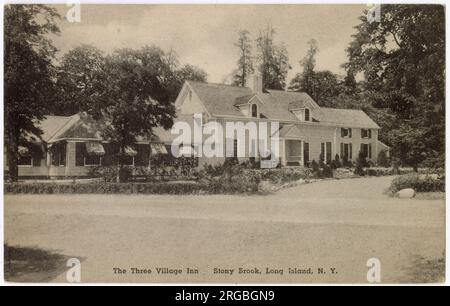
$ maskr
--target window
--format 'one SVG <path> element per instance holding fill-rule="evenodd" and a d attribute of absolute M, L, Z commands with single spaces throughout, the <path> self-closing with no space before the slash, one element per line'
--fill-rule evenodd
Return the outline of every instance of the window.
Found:
<path fill-rule="evenodd" d="M 31 156 L 19 156 L 18 165 L 19 166 L 29 166 L 29 167 L 33 166 L 33 161 Z"/>
<path fill-rule="evenodd" d="M 342 159 L 346 158 L 347 160 L 351 160 L 352 158 L 352 144 L 350 143 L 341 143 L 340 152 L 340 156 Z"/>
<path fill-rule="evenodd" d="M 362 153 L 365 156 L 363 157 L 368 157 L 370 160 L 372 157 L 372 148 L 371 144 L 361 144 L 361 145 L 360 149 Z"/>
<path fill-rule="evenodd" d="M 18 160 L 18 166 L 22 166 L 26 167 L 26 166 L 30 167 L 33 166 L 33 159 L 30 151 L 28 147 L 20 146 L 18 148 L 19 159 Z"/>
<path fill-rule="evenodd" d="M 61 142 L 53 145 L 51 149 L 51 158 L 52 166 L 65 166 L 66 162 L 66 149 L 67 145 L 65 142 Z"/>
<path fill-rule="evenodd" d="M 371 138 L 371 130 L 369 129 L 361 129 L 361 138 Z"/>
<path fill-rule="evenodd" d="M 303 153 L 304 159 L 304 163 L 307 164 L 309 163 L 309 143 L 305 142 L 304 141 L 303 148 Z"/>
<path fill-rule="evenodd" d="M 341 137 L 344 138 L 351 138 L 352 136 L 352 129 L 350 128 L 341 128 Z"/>
<path fill-rule="evenodd" d="M 323 161 L 324 160 L 325 152 L 325 143 L 321 143 L 321 150 L 320 157 L 319 159 Z"/>
<path fill-rule="evenodd" d="M 326 162 L 327 164 L 331 162 L 332 156 L 332 146 L 331 142 L 327 142 L 326 145 Z"/>
<path fill-rule="evenodd" d="M 252 116 L 253 118 L 257 118 L 258 116 L 258 106 L 256 104 L 252 104 L 251 106 L 251 110 Z"/>
<path fill-rule="evenodd" d="M 305 121 L 310 121 L 310 112 L 308 108 L 307 107 L 304 111 L 304 115 Z"/>
<path fill-rule="evenodd" d="M 325 143 L 321 143 L 321 149 L 320 160 L 325 161 L 327 164 L 331 162 L 332 150 L 332 144 L 331 142 L 327 142 Z"/>

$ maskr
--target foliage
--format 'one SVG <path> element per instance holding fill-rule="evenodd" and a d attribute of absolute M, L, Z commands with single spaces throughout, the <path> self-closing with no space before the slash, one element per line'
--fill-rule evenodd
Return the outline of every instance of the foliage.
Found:
<path fill-rule="evenodd" d="M 366 157 L 364 153 L 360 151 L 357 158 L 354 172 L 356 175 L 363 176 L 365 175 L 364 169 L 367 165 Z"/>
<path fill-rule="evenodd" d="M 314 38 L 308 42 L 309 48 L 305 57 L 299 62 L 303 69 L 302 73 L 297 73 L 290 83 L 289 89 L 295 91 L 307 92 L 320 106 L 332 107 L 334 102 L 335 97 L 337 97 L 342 90 L 337 75 L 328 70 L 324 71 L 314 71 L 316 61 L 315 56 L 319 51 L 316 40 Z"/>
<path fill-rule="evenodd" d="M 333 177 L 334 174 L 332 165 L 326 165 L 322 159 L 319 159 L 319 163 L 317 163 L 314 159 L 311 163 L 312 174 L 317 178 L 329 178 Z"/>
<path fill-rule="evenodd" d="M 390 188 L 390 192 L 395 193 L 406 188 L 411 188 L 418 192 L 437 192 L 435 191 L 445 192 L 445 176 L 410 174 L 397 176 L 392 182 Z"/>
<path fill-rule="evenodd" d="M 69 51 L 64 55 L 58 68 L 57 79 L 56 84 L 58 88 L 59 99 L 56 101 L 53 112 L 59 115 L 69 116 L 81 112 L 89 111 L 93 105 L 100 103 L 100 99 L 105 89 L 105 68 L 106 60 L 101 51 L 94 47 L 89 45 L 81 45 Z"/>
<path fill-rule="evenodd" d="M 55 9 L 42 5 L 11 4 L 4 7 L 4 96 L 5 143 L 10 181 L 18 181 L 18 160 L 19 156 L 18 149 L 19 145 L 28 145 L 29 142 L 38 141 L 42 133 L 35 125 L 36 121 L 42 120 L 51 108 L 55 90 L 53 81 L 54 75 L 54 69 L 52 62 L 55 57 L 56 48 L 52 44 L 49 38 L 49 34 L 60 33 L 55 21 L 60 18 Z M 25 139 L 25 135 L 30 136 Z"/>
<path fill-rule="evenodd" d="M 152 155 L 150 161 L 150 166 L 125 166 L 121 167 L 122 175 L 122 179 L 124 182 L 142 179 L 149 181 L 187 180 L 192 180 L 197 179 L 198 175 L 197 167 L 198 159 L 194 157 L 185 157 L 183 156 L 176 158 L 166 154 Z M 115 182 L 117 178 L 119 169 L 117 166 L 99 166 L 91 168 L 88 176 L 92 177 L 101 178 L 106 182 Z"/>
<path fill-rule="evenodd" d="M 378 165 L 378 166 L 383 167 L 389 167 L 390 165 L 390 163 L 386 153 L 385 150 L 381 150 L 378 155 L 377 161 Z"/>
<path fill-rule="evenodd" d="M 9 194 L 200 194 L 211 193 L 208 186 L 195 183 L 157 183 L 154 182 L 150 183 L 97 183 L 81 184 L 77 183 L 71 184 L 37 183 L 22 184 L 22 183 L 5 184 L 5 192 Z M 226 190 L 214 190 L 219 191 L 226 192 Z"/>
<path fill-rule="evenodd" d="M 262 75 L 263 81 L 263 87 L 267 89 L 284 89 L 286 85 L 286 79 L 288 71 L 292 68 L 289 63 L 288 53 L 286 48 L 283 44 L 279 45 L 275 45 L 273 41 L 275 33 L 274 29 L 270 27 L 265 30 L 260 32 L 259 36 L 256 41 L 257 43 L 257 58 L 259 62 L 259 69 Z"/>
<path fill-rule="evenodd" d="M 333 167 L 331 168 L 336 169 L 342 167 L 341 159 L 340 158 L 338 153 L 337 155 L 336 153 L 335 158 L 332 162 Z"/>
<path fill-rule="evenodd" d="M 117 145 L 120 149 L 119 154 L 124 154 L 126 147 L 135 144 L 138 136 L 150 135 L 154 127 L 161 126 L 166 129 L 172 126 L 175 109 L 170 100 L 170 92 L 163 80 L 171 77 L 171 71 L 164 58 L 164 53 L 161 49 L 154 47 L 144 47 L 139 50 L 124 49 L 115 51 L 113 55 L 106 57 L 105 74 L 105 84 L 106 88 L 99 103 L 91 106 L 94 117 L 101 119 L 106 123 L 102 133 L 103 139 Z M 119 174 L 125 173 L 120 170 Z"/>
<path fill-rule="evenodd" d="M 239 59 L 237 63 L 238 67 L 234 74 L 233 79 L 233 84 L 237 86 L 245 86 L 248 76 L 254 72 L 253 65 L 251 40 L 249 34 L 248 30 L 241 30 L 239 33 L 239 37 L 237 43 L 234 44 L 239 50 Z"/>
<path fill-rule="evenodd" d="M 387 136 L 385 142 L 391 146 L 391 156 L 399 159 L 402 164 L 416 167 L 423 161 L 435 158 L 444 152 L 445 144 L 445 107 L 445 16 L 444 7 L 439 5 L 381 5 L 381 21 L 367 22 L 366 11 L 360 18 L 361 22 L 356 28 L 357 32 L 347 50 L 349 61 L 345 66 L 347 70 L 356 73 L 362 72 L 365 79 L 362 88 L 371 106 L 389 111 L 395 118 L 389 122 L 379 122 Z"/>

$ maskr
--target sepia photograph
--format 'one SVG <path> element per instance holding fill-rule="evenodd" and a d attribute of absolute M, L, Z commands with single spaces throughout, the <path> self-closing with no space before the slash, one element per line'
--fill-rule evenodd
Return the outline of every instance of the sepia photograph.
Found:
<path fill-rule="evenodd" d="M 445 6 L 441 4 L 219 4 L 90 3 L 63 1 L 50 3 L 3 3 L 3 220 L 3 277 L 6 284 L 99 284 L 443 284 L 446 280 L 445 133 Z M 177 301 L 236 299 L 271 300 L 273 292 L 252 291 L 250 295 L 205 295 L 182 291 L 173 298 Z"/>

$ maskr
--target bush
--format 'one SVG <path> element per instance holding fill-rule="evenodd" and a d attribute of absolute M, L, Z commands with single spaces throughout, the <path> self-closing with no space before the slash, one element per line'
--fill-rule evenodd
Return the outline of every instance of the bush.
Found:
<path fill-rule="evenodd" d="M 333 176 L 333 169 L 328 165 L 324 165 L 322 169 L 321 176 L 321 177 L 328 178 L 332 178 Z"/>
<path fill-rule="evenodd" d="M 340 158 L 338 154 L 336 154 L 335 157 L 334 161 L 332 161 L 332 168 L 334 169 L 341 168 L 342 166 L 342 164 Z"/>
<path fill-rule="evenodd" d="M 355 171 L 354 172 L 356 175 L 363 176 L 365 175 L 364 168 L 367 164 L 365 155 L 360 151 L 358 155 L 358 157 L 356 161 Z"/>
<path fill-rule="evenodd" d="M 250 193 L 257 192 L 258 181 L 247 177 L 234 177 L 230 183 L 222 180 L 214 180 L 210 182 L 194 183 L 195 182 L 179 183 L 105 183 L 75 184 L 33 183 L 27 184 L 21 183 L 5 184 L 5 193 L 8 194 L 222 194 L 245 193 Z"/>
<path fill-rule="evenodd" d="M 417 192 L 433 192 L 438 191 L 445 192 L 445 176 L 431 175 L 408 174 L 406 175 L 402 175 L 394 179 L 391 184 L 390 189 L 391 193 L 395 193 L 401 190 L 407 188 L 413 188 Z"/>
<path fill-rule="evenodd" d="M 333 162 L 335 161 L 332 161 L 331 165 L 330 165 L 325 164 L 321 159 L 318 164 L 314 159 L 311 164 L 312 172 L 313 176 L 317 178 L 329 178 L 333 177 Z"/>
<path fill-rule="evenodd" d="M 378 165 L 378 166 L 383 167 L 388 167 L 390 166 L 390 162 L 389 161 L 386 153 L 385 150 L 381 150 L 378 155 L 377 161 Z"/>

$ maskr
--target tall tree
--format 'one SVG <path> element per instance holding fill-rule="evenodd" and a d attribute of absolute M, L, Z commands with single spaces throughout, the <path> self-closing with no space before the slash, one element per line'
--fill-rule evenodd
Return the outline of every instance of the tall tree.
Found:
<path fill-rule="evenodd" d="M 168 128 L 172 127 L 175 109 L 171 99 L 171 94 L 167 84 L 172 74 L 171 68 L 165 60 L 164 52 L 156 47 L 144 47 L 139 50 L 123 49 L 115 51 L 113 55 L 107 57 L 105 68 L 107 89 L 101 100 L 93 110 L 94 117 L 104 120 L 106 127 L 103 133 L 104 138 L 117 145 L 120 149 L 118 161 L 119 168 L 123 165 L 121 161 L 127 147 L 135 143 L 138 136 L 151 136 L 153 128 L 157 126 Z"/>
<path fill-rule="evenodd" d="M 18 171 L 19 145 L 31 145 L 29 139 L 25 139 L 23 135 L 35 135 L 39 137 L 42 132 L 35 126 L 36 120 L 42 120 L 49 110 L 51 98 L 54 94 L 54 70 L 52 64 L 56 50 L 49 39 L 48 34 L 60 33 L 55 21 L 60 17 L 55 10 L 45 5 L 28 5 L 14 4 L 5 6 L 4 17 L 4 68 L 5 138 L 10 181 L 18 181 Z"/>
<path fill-rule="evenodd" d="M 314 72 L 316 61 L 315 57 L 319 50 L 318 47 L 317 42 L 314 38 L 307 42 L 309 47 L 306 56 L 300 61 L 300 65 L 304 68 L 303 69 L 302 73 L 296 75 L 292 81 L 290 87 L 292 90 L 303 91 L 307 93 L 313 97 L 313 84 Z"/>
<path fill-rule="evenodd" d="M 254 72 L 253 65 L 252 52 L 252 48 L 251 39 L 248 30 L 241 30 L 239 33 L 239 37 L 237 43 L 234 44 L 239 50 L 239 59 L 237 63 L 238 67 L 234 75 L 233 80 L 233 84 L 237 86 L 245 86 L 248 76 Z"/>
<path fill-rule="evenodd" d="M 315 71 L 316 59 L 316 55 L 319 50 L 316 39 L 311 39 L 308 43 L 309 47 L 307 53 L 304 58 L 299 62 L 303 69 L 302 73 L 297 73 L 290 83 L 289 89 L 295 91 L 307 92 L 319 105 L 326 107 L 335 107 L 335 99 L 342 91 L 342 82 L 339 81 L 337 75 L 328 70 L 322 71 Z"/>
<path fill-rule="evenodd" d="M 286 85 L 286 79 L 288 71 L 292 68 L 289 64 L 289 62 L 287 50 L 284 45 L 276 46 L 273 41 L 275 33 L 275 29 L 269 27 L 265 30 L 261 31 L 256 41 L 258 50 L 257 58 L 259 62 L 259 69 L 262 75 L 263 81 L 263 87 L 269 89 L 284 89 Z"/>
<path fill-rule="evenodd" d="M 392 154 L 406 164 L 416 168 L 423 161 L 427 159 L 435 159 L 443 154 L 445 147 L 445 118 L 444 114 L 445 100 L 445 16 L 444 7 L 439 5 L 381 5 L 382 14 L 379 22 L 368 22 L 366 12 L 360 17 L 361 23 L 356 27 L 357 33 L 353 36 L 353 40 L 347 50 L 349 61 L 346 66 L 354 72 L 362 72 L 365 78 L 364 91 L 371 93 L 377 99 L 373 101 L 373 105 L 379 108 L 387 108 L 395 114 L 398 123 L 389 130 L 388 140 L 392 148 Z"/>
<path fill-rule="evenodd" d="M 89 45 L 82 45 L 71 50 L 63 56 L 60 66 L 58 68 L 57 81 L 57 85 L 59 92 L 59 96 L 55 104 L 54 110 L 57 115 L 71 115 L 83 111 L 89 111 L 91 107 L 97 103 L 101 96 L 104 89 L 105 79 L 104 67 L 106 60 L 101 51 L 94 47 Z"/>

